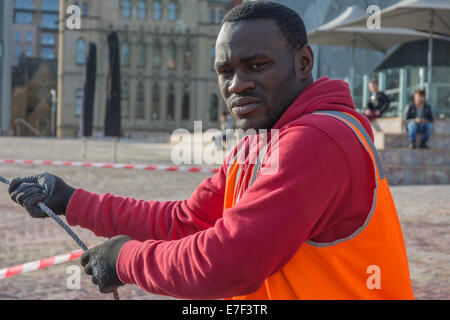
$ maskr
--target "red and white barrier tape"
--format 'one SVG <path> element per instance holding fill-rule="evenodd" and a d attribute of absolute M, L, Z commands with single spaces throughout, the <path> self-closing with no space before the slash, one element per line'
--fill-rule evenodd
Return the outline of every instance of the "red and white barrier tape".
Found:
<path fill-rule="evenodd" d="M 42 165 L 57 166 L 69 166 L 80 167 L 97 168 L 120 169 L 132 170 L 151 171 L 183 172 L 190 173 L 217 173 L 220 169 L 212 168 L 191 167 L 177 166 L 151 165 L 136 165 L 116 164 L 94 163 L 88 163 L 68 161 L 57 161 L 35 160 L 22 160 L 4 159 L 0 159 L 0 164 Z"/>
<path fill-rule="evenodd" d="M 83 254 L 83 250 L 77 250 L 72 252 L 32 262 L 4 269 L 0 269 L 0 280 L 4 279 L 18 275 L 27 273 L 35 271 L 49 267 L 55 265 L 78 259 Z"/>

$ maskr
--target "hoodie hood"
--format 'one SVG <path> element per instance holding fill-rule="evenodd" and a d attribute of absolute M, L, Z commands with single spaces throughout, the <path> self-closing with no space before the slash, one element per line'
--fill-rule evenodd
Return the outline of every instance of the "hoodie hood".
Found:
<path fill-rule="evenodd" d="M 286 111 L 275 125 L 273 129 L 281 129 L 292 124 L 303 116 L 314 112 L 328 110 L 345 112 L 351 114 L 360 121 L 373 140 L 373 134 L 369 120 L 363 115 L 356 111 L 354 103 L 351 94 L 349 86 L 345 81 L 339 80 L 332 80 L 326 76 L 324 76 L 313 83 L 303 90 L 291 106 Z"/>

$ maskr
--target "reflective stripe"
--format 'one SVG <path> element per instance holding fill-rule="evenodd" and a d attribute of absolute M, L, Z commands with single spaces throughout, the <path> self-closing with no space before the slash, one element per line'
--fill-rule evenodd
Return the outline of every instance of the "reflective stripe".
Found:
<path fill-rule="evenodd" d="M 236 175 L 234 190 L 233 194 L 233 198 L 236 198 L 236 191 L 238 186 L 242 171 L 242 167 L 238 164 L 238 171 Z M 236 203 L 238 201 L 237 199 Z"/>
<path fill-rule="evenodd" d="M 335 240 L 335 241 L 327 243 L 320 243 L 309 240 L 305 242 L 309 244 L 309 245 L 317 247 L 326 247 L 333 246 L 346 241 L 350 240 L 354 238 L 364 230 L 368 225 L 375 211 L 377 203 L 377 195 L 379 186 L 379 182 L 377 176 L 377 171 L 381 180 L 384 179 L 384 171 L 382 165 L 375 147 L 370 137 L 366 131 L 360 123 L 354 118 L 346 113 L 334 111 L 320 111 L 312 113 L 315 114 L 327 115 L 333 117 L 341 121 L 347 125 L 355 134 L 360 142 L 364 147 L 369 154 L 372 160 L 374 166 L 376 187 L 375 187 L 373 200 L 372 207 L 363 225 L 354 232 L 349 236 L 345 238 Z M 352 126 L 347 123 L 346 121 L 350 122 L 353 125 L 360 131 L 370 148 L 374 157 L 372 159 L 371 153 L 367 148 L 366 144 L 361 140 L 361 138 Z"/>
<path fill-rule="evenodd" d="M 260 152 L 258 156 L 257 160 L 254 167 L 251 179 L 249 183 L 249 188 L 253 185 L 256 180 L 262 164 L 262 160 L 266 153 L 268 148 L 268 142 Z"/>
<path fill-rule="evenodd" d="M 362 134 L 370 148 L 373 155 L 375 159 L 374 163 L 377 167 L 380 178 L 382 181 L 385 177 L 384 171 L 381 160 L 374 144 L 370 136 L 365 129 L 360 123 L 360 122 L 353 117 L 348 114 L 343 112 L 333 111 L 317 111 L 312 114 L 322 114 L 331 116 L 340 120 L 345 119 L 358 129 L 358 131 Z M 359 135 L 355 132 L 360 141 L 361 140 Z M 349 126 L 353 131 L 355 131 L 353 127 Z M 361 143 L 366 147 L 362 140 Z M 343 122 L 348 125 L 344 120 Z"/>

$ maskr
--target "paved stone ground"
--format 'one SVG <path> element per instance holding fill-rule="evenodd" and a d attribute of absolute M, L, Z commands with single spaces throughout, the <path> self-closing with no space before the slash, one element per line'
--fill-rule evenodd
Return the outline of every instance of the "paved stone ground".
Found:
<path fill-rule="evenodd" d="M 450 198 L 450 184 L 439 186 L 412 186 L 392 187 L 392 193 L 398 209 L 405 239 L 415 295 L 417 299 L 450 299 Z M 110 192 L 119 195 L 130 196 L 141 199 L 162 200 L 175 200 L 187 198 L 201 181 L 209 176 L 202 174 L 168 173 L 162 172 L 143 172 L 120 170 L 63 167 L 0 165 L 0 174 L 8 178 L 31 175 L 45 171 L 51 172 L 64 178 L 69 184 L 99 193 Z M 76 244 L 51 220 L 34 220 L 9 199 L 6 186 L 0 186 L 0 268 L 12 266 L 68 252 L 77 249 Z M 82 272 L 81 290 L 70 290 L 65 286 L 68 278 L 67 267 L 80 264 L 77 260 L 32 273 L 18 276 L 0 281 L 0 299 L 111 299 L 112 295 L 102 295 Z M 22 139 L 0 139 L 0 158 L 62 160 L 81 160 L 80 142 L 75 141 L 53 141 Z M 122 152 L 118 161 L 129 163 L 168 163 L 171 148 L 167 145 L 124 144 L 119 147 Z M 168 298 L 149 294 L 134 286 L 127 286 L 119 290 L 122 299 L 166 299 Z M 112 161 L 108 157 L 109 143 L 97 143 L 90 152 L 87 161 Z M 104 239 L 96 237 L 91 231 L 74 228 L 80 237 L 89 245 L 101 243 Z"/>

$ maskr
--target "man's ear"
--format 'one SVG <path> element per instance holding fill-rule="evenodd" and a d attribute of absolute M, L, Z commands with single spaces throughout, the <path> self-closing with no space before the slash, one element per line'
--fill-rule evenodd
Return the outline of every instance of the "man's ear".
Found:
<path fill-rule="evenodd" d="M 314 53 L 310 45 L 309 44 L 305 44 L 302 49 L 298 51 L 297 56 L 298 61 L 299 59 L 299 63 L 297 65 L 297 71 L 300 76 L 300 79 L 303 81 L 311 77 L 314 66 Z"/>

